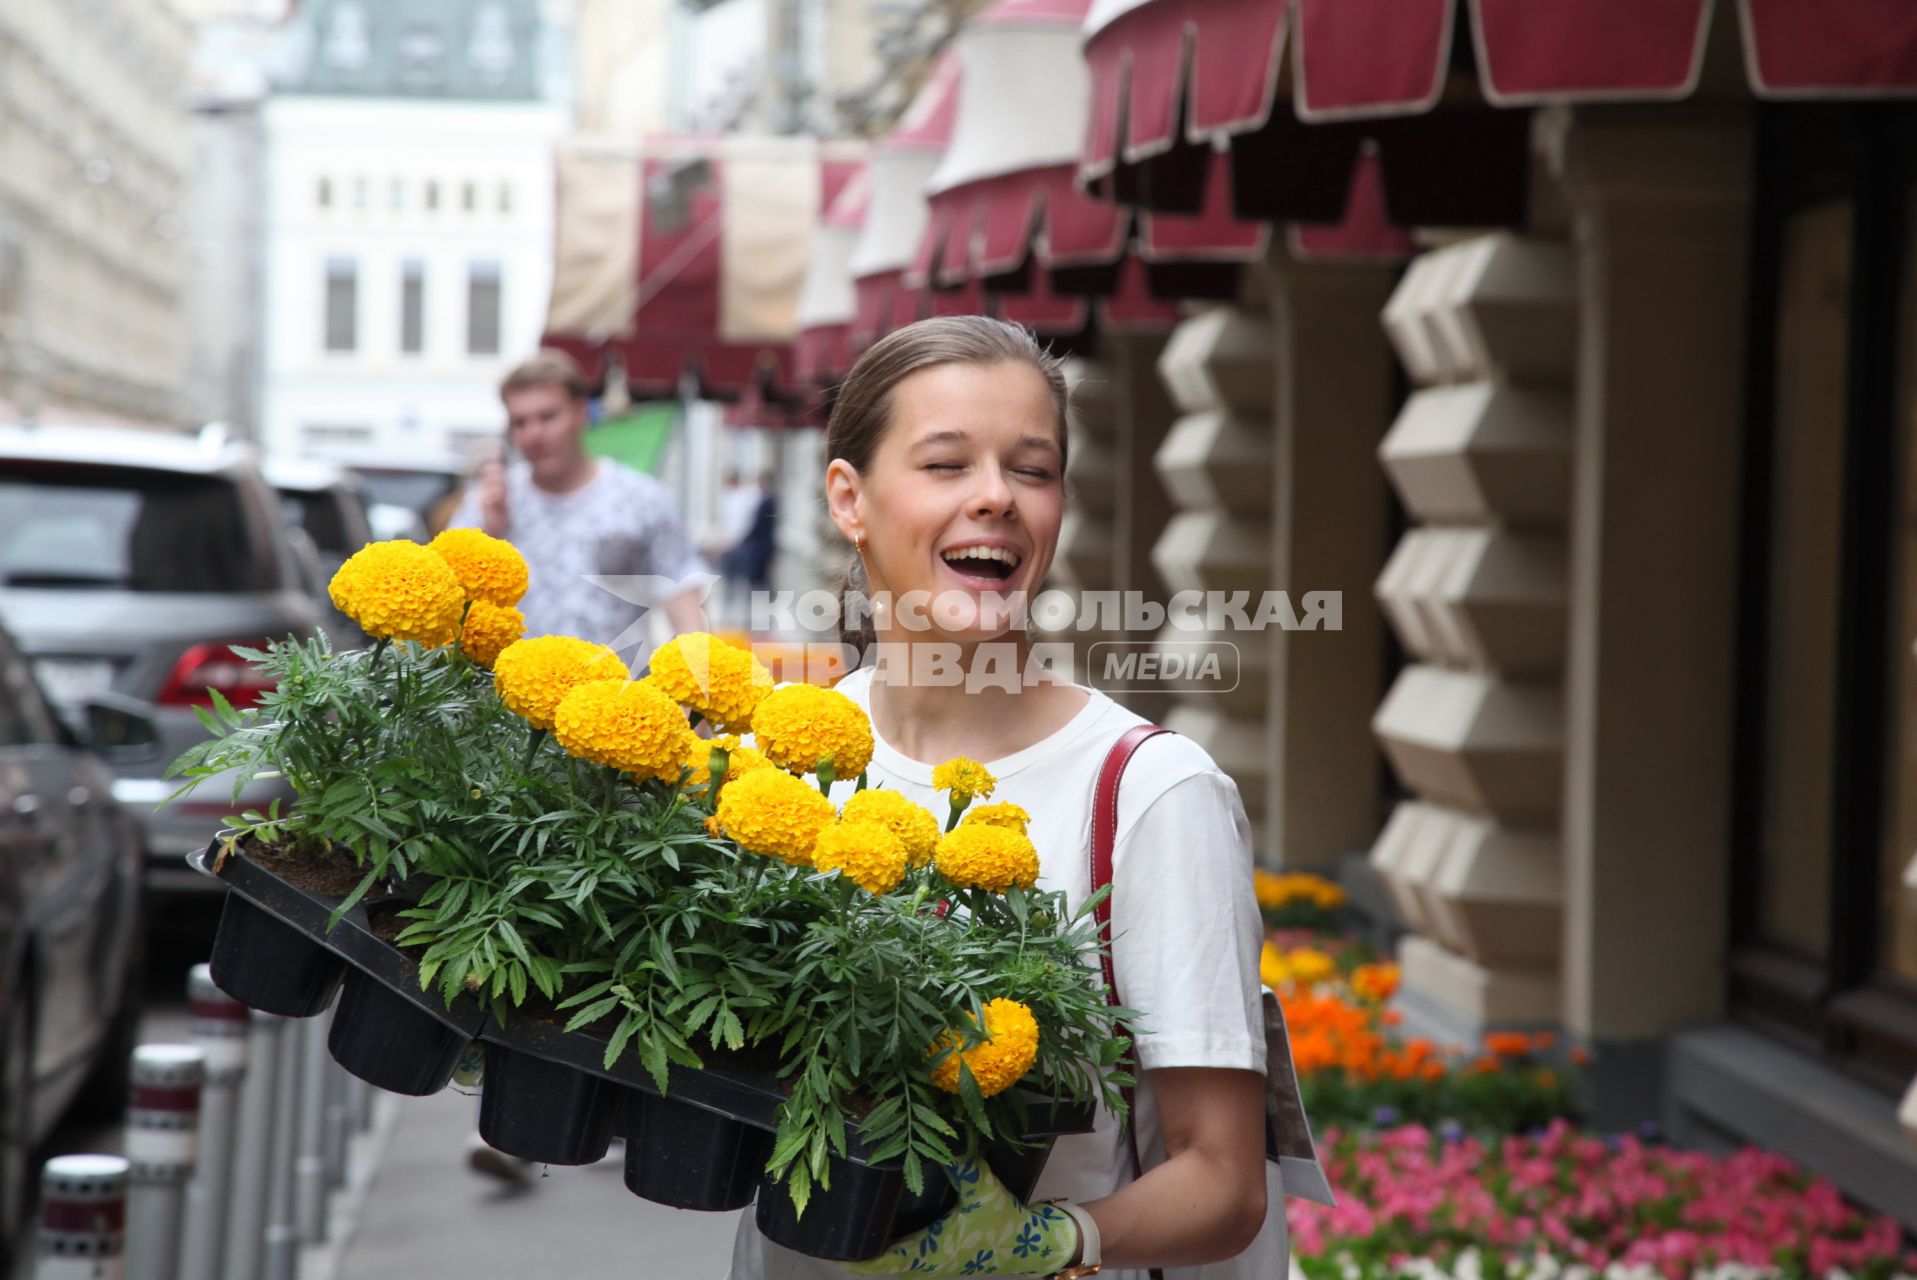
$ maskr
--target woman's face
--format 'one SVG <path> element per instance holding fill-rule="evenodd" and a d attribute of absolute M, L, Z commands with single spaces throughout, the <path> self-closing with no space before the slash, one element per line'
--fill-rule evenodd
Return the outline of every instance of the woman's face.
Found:
<path fill-rule="evenodd" d="M 876 616 L 894 640 L 914 640 L 912 607 L 938 639 L 973 642 L 1003 635 L 1012 623 L 992 602 L 1021 592 L 1028 603 L 1037 593 L 1055 553 L 1064 502 L 1059 415 L 1042 373 L 1021 361 L 987 365 L 946 364 L 918 371 L 899 382 L 892 392 L 888 427 L 864 476 L 840 459 L 827 472 L 828 500 L 841 533 L 864 544 L 863 557 L 875 598 L 891 600 L 898 617 Z"/>

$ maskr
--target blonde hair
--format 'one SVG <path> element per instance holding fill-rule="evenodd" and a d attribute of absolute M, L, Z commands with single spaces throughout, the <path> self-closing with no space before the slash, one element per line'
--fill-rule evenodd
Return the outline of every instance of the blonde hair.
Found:
<path fill-rule="evenodd" d="M 586 399 L 589 393 L 589 384 L 575 360 L 561 350 L 546 349 L 523 361 L 510 370 L 501 381 L 499 391 L 502 398 L 515 392 L 535 387 L 557 385 L 563 387 L 571 399 L 578 401 Z"/>

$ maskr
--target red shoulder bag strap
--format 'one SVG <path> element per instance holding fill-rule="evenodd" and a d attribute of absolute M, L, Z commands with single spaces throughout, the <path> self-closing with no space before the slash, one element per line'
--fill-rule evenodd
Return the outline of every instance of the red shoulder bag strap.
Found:
<path fill-rule="evenodd" d="M 1112 748 L 1103 762 L 1096 785 L 1092 820 L 1090 893 L 1095 893 L 1113 882 L 1119 783 L 1132 756 L 1145 741 L 1171 731 L 1155 725 L 1143 724 L 1126 731 Z M 1109 1001 L 1120 1006 L 1111 951 L 1111 907 L 1115 890 L 1093 909 L 1101 940 L 1106 944 L 1101 960 Z M 1135 1123 L 1136 1109 L 1135 1089 L 1127 1086 L 1123 1091 L 1130 1118 L 1126 1121 L 1126 1133 L 1136 1176 L 1144 1173 Z M 1129 1054 L 1124 1064 L 1128 1073 L 1135 1071 L 1135 1062 Z M 1151 1269 L 1152 1280 L 1163 1280 L 1162 1270 Z M 1119 1033 L 1129 1035 L 1122 1024 Z"/>

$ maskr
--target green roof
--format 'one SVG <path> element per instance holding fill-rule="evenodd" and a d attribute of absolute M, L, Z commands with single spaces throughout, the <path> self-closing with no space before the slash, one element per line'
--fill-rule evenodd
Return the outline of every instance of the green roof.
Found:
<path fill-rule="evenodd" d="M 280 91 L 295 94 L 471 100 L 525 101 L 539 99 L 542 26 L 537 0 L 306 0 L 294 21 L 292 55 Z"/>

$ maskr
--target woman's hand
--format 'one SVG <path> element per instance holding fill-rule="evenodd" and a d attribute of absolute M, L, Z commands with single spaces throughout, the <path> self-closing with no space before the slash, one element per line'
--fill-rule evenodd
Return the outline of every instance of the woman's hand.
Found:
<path fill-rule="evenodd" d="M 1067 1213 L 1050 1204 L 1026 1205 L 1013 1196 L 982 1161 L 969 1161 L 950 1171 L 959 1188 L 959 1206 L 926 1228 L 896 1240 L 879 1258 L 846 1266 L 855 1275 L 879 1277 L 904 1276 L 937 1278 L 972 1276 L 1048 1276 L 1072 1263 L 1079 1245 L 1079 1228 Z"/>

